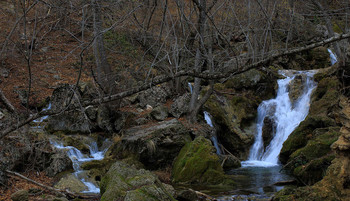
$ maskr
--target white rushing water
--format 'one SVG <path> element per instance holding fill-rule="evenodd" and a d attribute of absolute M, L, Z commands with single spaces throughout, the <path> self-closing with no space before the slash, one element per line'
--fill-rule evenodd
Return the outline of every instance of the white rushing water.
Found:
<path fill-rule="evenodd" d="M 84 193 L 100 193 L 100 188 L 93 183 L 86 180 L 85 176 L 85 171 L 80 168 L 83 163 L 86 162 L 96 160 L 102 160 L 104 157 L 104 155 L 108 148 L 108 146 L 102 150 L 100 152 L 97 145 L 98 144 L 94 141 L 89 144 L 90 155 L 84 155 L 81 151 L 76 148 L 72 146 L 65 146 L 61 143 L 56 143 L 58 142 L 51 141 L 51 143 L 55 148 L 60 149 L 67 150 L 67 154 L 68 156 L 71 160 L 73 164 L 73 168 L 75 172 L 73 173 L 75 177 L 76 177 L 83 182 L 85 186 L 87 186 L 88 190 L 81 192 Z"/>
<path fill-rule="evenodd" d="M 214 135 L 211 137 L 211 141 L 212 141 L 214 146 L 216 149 L 216 153 L 219 155 L 223 154 L 221 152 L 221 148 L 220 150 L 219 145 L 216 135 Z M 204 111 L 204 117 L 207 123 L 210 127 L 213 127 L 213 124 L 211 118 L 210 119 L 210 114 L 206 111 Z"/>
<path fill-rule="evenodd" d="M 333 64 L 337 63 L 337 58 L 335 54 L 329 49 L 327 49 L 330 55 L 331 65 L 335 65 Z"/>
<path fill-rule="evenodd" d="M 283 145 L 284 141 L 286 141 L 288 137 L 300 123 L 302 121 L 306 118 L 309 110 L 311 93 L 316 86 L 316 84 L 313 80 L 314 71 L 281 71 L 280 74 L 284 75 L 286 78 L 278 80 L 278 89 L 276 98 L 264 101 L 260 104 L 258 108 L 257 129 L 257 133 L 255 141 L 250 151 L 250 155 L 247 161 L 242 162 L 242 166 L 261 166 L 265 167 L 278 165 L 278 157 Z M 303 83 L 303 92 L 293 105 L 291 102 L 289 95 L 289 86 L 291 82 L 297 75 L 304 75 L 306 79 L 302 79 Z M 273 137 L 269 145 L 264 149 L 262 134 L 262 129 L 264 125 L 264 120 L 267 115 L 275 121 L 276 128 L 272 135 Z"/>

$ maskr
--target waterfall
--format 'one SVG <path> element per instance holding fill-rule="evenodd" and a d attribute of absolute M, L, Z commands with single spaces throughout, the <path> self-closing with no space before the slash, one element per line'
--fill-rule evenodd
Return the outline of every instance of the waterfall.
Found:
<path fill-rule="evenodd" d="M 84 191 L 81 193 L 100 193 L 100 189 L 93 183 L 86 180 L 84 172 L 80 167 L 85 162 L 96 160 L 102 160 L 109 146 L 108 145 L 101 151 L 100 152 L 95 141 L 92 141 L 89 146 L 90 156 L 84 155 L 81 151 L 76 148 L 72 146 L 65 146 L 61 143 L 53 142 L 55 141 L 50 141 L 53 146 L 58 149 L 62 149 L 67 151 L 66 153 L 71 160 L 73 164 L 73 168 L 75 172 L 73 173 L 75 177 L 76 177 L 85 184 L 84 185 L 88 187 L 88 191 Z M 106 140 L 104 144 L 109 143 Z"/>
<path fill-rule="evenodd" d="M 216 152 L 219 156 L 220 155 L 222 154 L 220 149 L 218 143 L 216 135 L 213 135 L 211 138 L 212 143 L 213 141 L 214 147 L 216 148 Z M 207 123 L 210 127 L 213 127 L 212 121 L 210 117 L 210 114 L 206 111 L 204 111 L 204 117 Z"/>
<path fill-rule="evenodd" d="M 278 80 L 278 89 L 276 98 L 264 101 L 258 106 L 257 128 L 257 132 L 255 141 L 250 151 L 248 161 L 241 162 L 243 166 L 271 166 L 278 165 L 278 157 L 283 145 L 284 141 L 286 141 L 288 137 L 294 130 L 306 117 L 309 111 L 311 94 L 316 85 L 316 84 L 313 80 L 314 71 L 280 71 L 280 73 L 287 78 Z M 301 75 L 305 77 L 303 80 L 303 90 L 300 96 L 296 100 L 293 105 L 290 99 L 289 94 L 290 83 L 294 80 L 297 75 Z M 273 137 L 269 145 L 264 149 L 262 131 L 264 124 L 264 120 L 268 115 L 274 122 L 276 126 L 274 130 Z"/>
<path fill-rule="evenodd" d="M 335 54 L 329 49 L 327 49 L 330 55 L 331 63 L 331 65 L 333 65 L 337 62 L 337 58 Z"/>

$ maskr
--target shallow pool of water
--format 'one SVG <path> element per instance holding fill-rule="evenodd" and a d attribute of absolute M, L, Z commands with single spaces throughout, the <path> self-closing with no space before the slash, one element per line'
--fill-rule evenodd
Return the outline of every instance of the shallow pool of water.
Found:
<path fill-rule="evenodd" d="M 293 177 L 281 171 L 282 166 L 258 167 L 250 166 L 246 166 L 236 169 L 227 172 L 227 174 L 232 175 L 237 184 L 236 188 L 231 191 L 219 194 L 215 196 L 218 200 L 269 200 L 273 195 L 275 193 L 283 188 L 283 186 L 274 185 L 278 182 L 293 180 Z"/>

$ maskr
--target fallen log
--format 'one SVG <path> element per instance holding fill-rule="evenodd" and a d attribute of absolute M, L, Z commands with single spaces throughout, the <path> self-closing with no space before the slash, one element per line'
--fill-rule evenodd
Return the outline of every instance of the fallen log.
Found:
<path fill-rule="evenodd" d="M 18 177 L 36 185 L 41 187 L 50 192 L 51 192 L 56 195 L 59 196 L 71 199 L 75 199 L 76 198 L 81 199 L 85 199 L 90 200 L 94 199 L 98 200 L 99 199 L 99 195 L 93 194 L 79 194 L 71 192 L 68 190 L 57 189 L 43 184 L 35 181 L 31 179 L 26 177 L 23 175 L 19 173 L 7 170 L 5 170 L 6 173 L 13 177 L 13 176 Z"/>

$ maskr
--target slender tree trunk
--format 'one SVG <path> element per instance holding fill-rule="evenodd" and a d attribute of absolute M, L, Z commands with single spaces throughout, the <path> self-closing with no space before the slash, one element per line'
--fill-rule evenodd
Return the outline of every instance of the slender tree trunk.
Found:
<path fill-rule="evenodd" d="M 104 46 L 103 34 L 101 33 L 102 31 L 102 25 L 101 6 L 98 2 L 98 0 L 92 0 L 93 14 L 93 21 L 94 35 L 95 39 L 93 43 L 93 51 L 95 58 L 96 67 L 97 73 L 97 77 L 98 81 L 103 88 L 104 93 L 110 93 L 112 83 L 111 68 L 108 62 Z"/>

